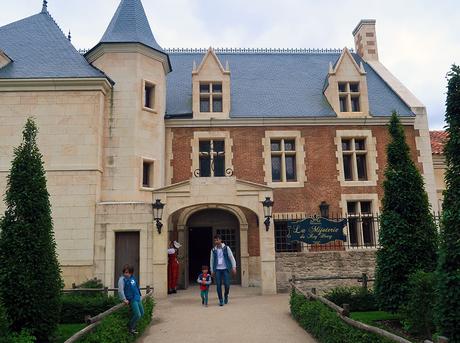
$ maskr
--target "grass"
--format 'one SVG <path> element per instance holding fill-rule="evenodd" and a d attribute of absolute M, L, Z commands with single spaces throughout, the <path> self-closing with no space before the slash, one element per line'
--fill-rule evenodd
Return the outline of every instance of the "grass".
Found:
<path fill-rule="evenodd" d="M 394 314 L 382 311 L 371 311 L 367 312 L 352 312 L 350 315 L 351 318 L 358 321 L 371 325 L 375 325 L 374 321 L 391 320 L 398 320 L 401 318 L 396 314 Z"/>
<path fill-rule="evenodd" d="M 54 343 L 62 343 L 64 342 L 74 334 L 82 329 L 87 325 L 85 324 L 59 324 L 58 328 L 57 337 Z"/>

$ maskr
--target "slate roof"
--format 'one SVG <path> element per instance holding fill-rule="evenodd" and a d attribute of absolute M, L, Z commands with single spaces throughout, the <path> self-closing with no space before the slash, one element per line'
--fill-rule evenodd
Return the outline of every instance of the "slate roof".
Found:
<path fill-rule="evenodd" d="M 448 138 L 448 133 L 445 131 L 430 131 L 431 146 L 432 150 L 432 154 L 441 155 L 443 154 L 443 151 L 445 143 Z"/>
<path fill-rule="evenodd" d="M 102 72 L 91 66 L 83 56 L 75 49 L 47 11 L 45 10 L 40 13 L 9 24 L 0 28 L 0 50 L 3 50 L 14 62 L 10 63 L 4 67 L 0 69 L 0 79 L 46 78 L 95 78 L 106 77 Z"/>
<path fill-rule="evenodd" d="M 247 52 L 222 53 L 216 52 L 223 66 L 228 61 L 231 74 L 231 109 L 230 116 L 235 118 L 252 117 L 327 117 L 336 115 L 323 94 L 323 90 L 329 67 L 329 62 L 336 63 L 341 53 L 297 53 L 261 53 Z M 183 117 L 192 114 L 192 68 L 194 60 L 198 66 L 204 57 L 204 53 L 182 52 L 168 51 L 173 69 L 167 78 L 167 99 L 166 114 L 168 118 Z M 370 111 L 373 116 L 390 116 L 394 109 L 402 116 L 413 116 L 412 111 L 375 71 L 356 54 L 352 54 L 358 64 L 362 61 L 367 75 Z"/>
<path fill-rule="evenodd" d="M 154 49 L 163 52 L 164 51 L 155 40 L 143 7 L 141 0 L 122 0 L 119 5 L 109 25 L 100 42 L 101 43 L 126 43 L 130 42 L 141 43 Z"/>

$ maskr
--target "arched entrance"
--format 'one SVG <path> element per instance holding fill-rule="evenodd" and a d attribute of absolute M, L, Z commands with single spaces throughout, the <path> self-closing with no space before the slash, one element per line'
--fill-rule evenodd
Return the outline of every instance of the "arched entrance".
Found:
<path fill-rule="evenodd" d="M 179 286 L 185 288 L 195 283 L 202 264 L 209 265 L 210 251 L 213 245 L 213 236 L 218 233 L 222 235 L 224 243 L 228 243 L 234 254 L 237 264 L 237 276 L 233 278 L 233 283 L 239 283 L 244 287 L 248 287 L 249 283 L 249 264 L 248 241 L 248 222 L 244 213 L 238 206 L 223 204 L 201 204 L 188 207 L 179 211 L 175 226 L 177 230 L 177 237 L 179 242 L 183 242 L 183 246 L 179 251 L 179 259 L 181 266 L 180 273 Z"/>
<path fill-rule="evenodd" d="M 201 265 L 209 265 L 210 255 L 210 251 L 213 245 L 213 237 L 217 234 L 221 235 L 224 243 L 230 247 L 235 257 L 237 264 L 237 275 L 232 278 L 232 284 L 241 284 L 241 255 L 239 221 L 233 214 L 225 210 L 219 209 L 205 209 L 196 212 L 191 215 L 187 221 L 188 247 L 187 253 L 189 282 L 193 285 L 201 269 Z"/>
<path fill-rule="evenodd" d="M 187 287 L 190 279 L 188 264 L 188 219 L 196 212 L 206 209 L 221 209 L 229 212 L 237 218 L 239 223 L 240 247 L 241 251 L 240 255 L 241 287 L 259 286 L 262 294 L 276 294 L 275 247 L 272 221 L 268 230 L 264 223 L 264 215 L 263 202 L 266 197 L 273 198 L 273 189 L 264 185 L 237 179 L 233 177 L 222 177 L 206 178 L 196 177 L 158 189 L 153 192 L 153 202 L 159 200 L 166 205 L 163 212 L 163 221 L 165 225 L 162 232 L 153 229 L 152 264 L 152 277 L 157 296 L 162 297 L 167 296 L 167 256 L 165 252 L 168 245 L 168 239 L 177 239 L 183 246 L 179 249 L 180 275 L 180 286 Z M 249 235 L 252 238 L 249 245 Z M 248 254 L 251 245 L 251 255 Z M 163 233 L 168 229 L 168 234 Z"/>

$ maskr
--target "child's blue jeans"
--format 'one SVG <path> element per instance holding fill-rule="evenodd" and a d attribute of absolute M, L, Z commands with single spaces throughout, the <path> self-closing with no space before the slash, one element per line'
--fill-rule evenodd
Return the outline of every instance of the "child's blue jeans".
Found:
<path fill-rule="evenodd" d="M 140 318 L 144 315 L 144 311 L 143 306 L 141 301 L 137 301 L 133 300 L 130 303 L 131 308 L 132 312 L 132 316 L 129 325 L 130 330 L 135 330 L 138 322 Z"/>
<path fill-rule="evenodd" d="M 202 304 L 207 305 L 208 303 L 208 297 L 209 289 L 205 289 L 207 290 L 201 290 L 200 295 L 201 295 L 202 303 Z"/>

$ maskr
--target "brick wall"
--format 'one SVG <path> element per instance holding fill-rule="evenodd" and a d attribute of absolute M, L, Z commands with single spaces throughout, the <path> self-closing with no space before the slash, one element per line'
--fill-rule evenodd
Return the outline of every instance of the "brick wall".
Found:
<path fill-rule="evenodd" d="M 289 281 L 293 274 L 297 278 L 323 276 L 358 276 L 365 272 L 370 278 L 374 278 L 375 264 L 375 254 L 376 250 L 356 250 L 352 251 L 320 252 L 276 253 L 276 266 L 277 286 L 278 292 L 286 292 L 290 290 Z M 330 280 L 326 281 L 302 281 L 301 285 L 306 288 L 316 287 L 320 292 L 340 285 L 358 286 L 362 285 L 356 280 Z"/>
<path fill-rule="evenodd" d="M 287 188 L 274 190 L 274 212 L 298 212 L 317 213 L 320 202 L 325 201 L 329 203 L 331 212 L 341 212 L 339 205 L 341 194 L 377 193 L 380 201 L 383 195 L 382 184 L 386 162 L 386 146 L 388 142 L 387 128 L 383 126 L 305 126 L 303 127 L 251 127 L 213 128 L 212 131 L 229 131 L 233 142 L 233 157 L 234 175 L 239 179 L 264 184 L 263 153 L 262 140 L 265 136 L 265 130 L 300 130 L 302 136 L 305 140 L 305 160 L 307 180 L 303 188 Z M 369 187 L 341 187 L 338 178 L 336 151 L 337 147 L 334 141 L 336 130 L 352 130 L 355 129 L 369 129 L 377 142 L 378 185 Z M 173 139 L 172 146 L 174 159 L 169 162 L 173 168 L 172 184 L 191 178 L 191 142 L 194 131 L 210 131 L 210 129 L 173 128 Z M 415 146 L 415 137 L 419 133 L 411 127 L 406 127 L 407 140 L 411 149 L 413 160 L 417 161 L 418 153 Z"/>

